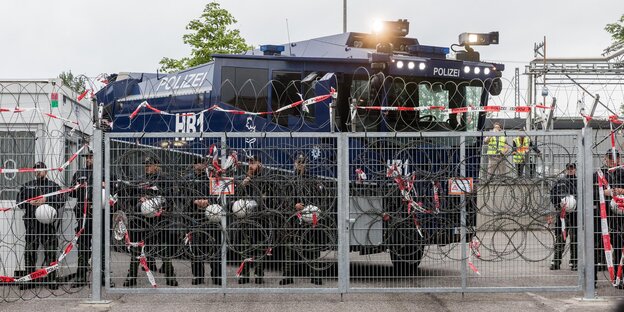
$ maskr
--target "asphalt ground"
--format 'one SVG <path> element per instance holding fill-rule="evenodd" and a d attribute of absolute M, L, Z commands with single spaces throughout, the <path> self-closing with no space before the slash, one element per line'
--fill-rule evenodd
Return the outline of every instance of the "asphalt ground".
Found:
<path fill-rule="evenodd" d="M 508 312 L 517 311 L 581 311 L 585 312 L 598 311 L 615 311 L 620 299 L 612 297 L 599 300 L 585 301 L 578 299 L 579 293 L 546 293 L 488 294 L 439 294 L 423 293 L 421 294 L 347 294 L 342 297 L 338 295 L 298 295 L 292 294 L 270 295 L 243 294 L 225 295 L 132 295 L 124 294 L 108 296 L 109 302 L 101 304 L 89 304 L 82 300 L 62 298 L 41 299 L 0 304 L 0 310 L 16 312 L 21 311 L 147 311 L 151 312 L 162 311 L 239 311 L 243 312 L 264 311 L 338 311 L 342 312 L 381 311 L 504 311 Z"/>
<path fill-rule="evenodd" d="M 95 310 L 112 311 L 204 311 L 209 310 L 248 311 L 387 311 L 566 311 L 609 311 L 615 307 L 617 299 L 624 297 L 624 291 L 610 287 L 605 271 L 599 272 L 597 290 L 598 300 L 583 301 L 581 292 L 546 292 L 537 288 L 533 291 L 520 293 L 424 293 L 424 288 L 441 289 L 456 289 L 461 286 L 462 276 L 461 271 L 465 269 L 467 287 L 486 287 L 503 289 L 507 287 L 575 287 L 579 282 L 579 271 L 571 271 L 568 265 L 569 256 L 566 251 L 561 269 L 557 271 L 549 270 L 551 251 L 544 247 L 549 245 L 549 233 L 533 231 L 529 236 L 512 231 L 482 235 L 481 259 L 471 258 L 479 274 L 467 269 L 466 258 L 461 256 L 461 244 L 428 247 L 417 274 L 411 277 L 394 274 L 388 253 L 365 255 L 350 253 L 350 287 L 362 289 L 369 288 L 370 293 L 349 293 L 342 296 L 338 294 L 290 294 L 288 288 L 305 288 L 330 290 L 338 286 L 336 264 L 323 270 L 324 282 L 322 286 L 311 285 L 308 277 L 297 277 L 293 285 L 279 286 L 279 280 L 283 278 L 279 260 L 266 259 L 265 284 L 259 285 L 254 283 L 239 285 L 235 276 L 240 263 L 236 262 L 227 265 L 227 286 L 232 289 L 253 288 L 263 288 L 266 292 L 279 287 L 283 294 L 154 294 L 144 272 L 139 271 L 137 288 L 145 294 L 132 294 L 120 288 L 128 270 L 129 254 L 113 251 L 110 266 L 117 293 L 103 293 L 108 304 L 92 305 L 86 304 L 90 295 L 90 288 L 72 289 L 67 283 L 52 293 L 42 286 L 32 290 L 21 291 L 15 286 L 1 286 L 2 297 L 10 301 L 0 303 L 0 311 L 91 311 Z M 207 278 L 207 284 L 195 286 L 191 284 L 190 260 L 175 260 L 174 265 L 180 286 L 176 288 L 218 288 Z M 418 293 L 380 293 L 371 288 L 414 288 Z M 160 289 L 167 289 L 163 273 L 154 272 Z M 322 256 L 329 262 L 335 261 L 335 255 L 330 252 Z M 70 272 L 71 268 L 61 269 L 60 276 Z M 206 264 L 206 277 L 210 270 Z M 513 237 L 525 237 L 518 241 Z M 156 260 L 159 267 L 162 261 Z"/>

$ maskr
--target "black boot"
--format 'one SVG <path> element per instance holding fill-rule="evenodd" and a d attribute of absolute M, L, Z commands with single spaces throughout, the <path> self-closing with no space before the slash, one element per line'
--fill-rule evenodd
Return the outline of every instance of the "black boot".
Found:
<path fill-rule="evenodd" d="M 51 274 L 46 277 L 45 282 L 46 286 L 51 290 L 57 290 L 59 286 L 59 285 L 57 282 L 56 276 L 56 272 L 52 272 Z"/>
<path fill-rule="evenodd" d="M 82 287 L 87 285 L 88 264 L 88 259 L 83 255 L 85 254 L 80 253 L 78 257 L 78 266 L 75 280 L 73 284 L 72 283 L 71 288 L 77 288 Z"/>
<path fill-rule="evenodd" d="M 123 284 L 123 287 L 132 287 L 137 285 L 137 279 L 138 267 L 139 263 L 138 259 L 133 258 L 130 263 L 130 266 L 127 277 Z"/>
<path fill-rule="evenodd" d="M 560 270 L 560 266 L 561 262 L 562 261 L 552 260 L 550 266 L 550 270 Z"/>
<path fill-rule="evenodd" d="M 20 284 L 19 285 L 19 290 L 25 290 L 32 289 L 38 286 L 38 284 L 32 281 L 27 281 L 29 282 L 23 282 Z"/>
<path fill-rule="evenodd" d="M 264 278 L 263 280 L 264 274 L 264 264 L 261 262 L 256 262 L 254 265 L 255 273 L 256 277 L 255 280 L 255 284 L 264 284 Z"/>
<path fill-rule="evenodd" d="M 166 285 L 176 287 L 178 286 L 178 283 L 175 277 L 175 275 L 174 268 L 170 259 L 166 260 L 163 260 L 163 264 L 161 268 L 162 268 L 165 274 L 166 280 Z"/>
<path fill-rule="evenodd" d="M 135 277 L 128 276 L 124 282 L 123 285 L 123 287 L 133 287 L 137 285 L 137 278 Z"/>

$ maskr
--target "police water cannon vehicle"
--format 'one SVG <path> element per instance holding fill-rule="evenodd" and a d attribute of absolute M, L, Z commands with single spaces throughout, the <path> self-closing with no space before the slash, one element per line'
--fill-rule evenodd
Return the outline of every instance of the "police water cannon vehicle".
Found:
<path fill-rule="evenodd" d="M 477 111 L 471 115 L 460 110 L 457 114 L 452 109 L 487 106 L 490 95 L 495 96 L 501 93 L 503 64 L 482 62 L 474 46 L 499 44 L 498 32 L 460 34 L 458 43 L 449 48 L 423 45 L 415 38 L 408 37 L 410 23 L 406 20 L 376 23 L 373 33 L 350 32 L 280 45 L 266 45 L 244 54 L 216 54 L 210 63 L 172 73 L 119 73 L 96 95 L 97 103 L 103 106 L 103 117 L 112 121 L 111 132 L 178 132 L 182 133 L 215 132 L 400 132 L 483 130 L 487 112 Z M 434 172 L 442 167 L 460 163 L 459 142 L 446 137 L 444 141 L 427 140 L 428 147 L 402 151 L 390 140 L 372 143 L 370 138 L 362 137 L 350 144 L 349 159 L 354 164 L 360 158 L 377 159 L 380 163 L 363 165 L 359 174 L 371 176 L 386 170 L 389 164 L 397 164 L 406 175 L 426 159 L 432 165 L 427 169 Z M 459 241 L 460 205 L 458 197 L 442 196 L 441 211 L 435 218 L 419 216 L 421 229 L 437 233 L 421 244 L 446 244 Z M 388 226 L 379 224 L 378 235 L 366 234 L 366 239 L 351 239 L 352 250 L 364 252 L 383 251 L 384 232 Z M 450 176 L 439 176 L 437 181 L 416 181 L 413 186 L 421 196 L 432 198 L 448 191 L 446 182 Z M 466 151 L 466 177 L 478 179 L 482 140 L 476 140 Z M 171 149 L 192 149 L 193 143 L 187 138 L 173 142 L 141 142 Z M 262 149 L 262 140 L 233 140 L 228 147 L 235 149 Z M 400 199 L 386 199 L 382 198 L 369 205 L 381 212 L 402 204 Z M 289 141 L 290 146 L 323 145 L 327 140 L 295 137 Z M 414 267 L 419 263 L 423 250 L 422 246 L 404 252 Z M 273 149 L 263 161 L 288 159 L 280 149 Z M 380 195 L 394 185 L 390 178 L 382 184 L 370 182 Z M 333 178 L 337 175 L 334 168 L 310 174 Z M 292 163 L 265 164 L 292 171 Z M 368 188 L 355 186 L 357 173 L 351 173 L 353 190 Z M 367 192 L 351 191 L 352 201 Z M 320 160 L 335 163 L 334 154 Z M 467 200 L 468 212 L 475 204 L 475 200 Z M 468 225 L 474 222 L 474 216 L 468 216 Z M 369 237 L 381 237 L 373 243 Z M 442 114 L 435 108 L 448 110 Z M 396 159 L 398 154 L 404 155 L 404 159 Z"/>

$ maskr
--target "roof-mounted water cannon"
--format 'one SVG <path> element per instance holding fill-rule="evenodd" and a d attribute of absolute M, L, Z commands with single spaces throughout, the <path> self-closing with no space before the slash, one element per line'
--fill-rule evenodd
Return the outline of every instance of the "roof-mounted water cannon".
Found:
<path fill-rule="evenodd" d="M 387 68 L 387 64 L 391 61 L 391 56 L 394 52 L 394 47 L 393 42 L 395 38 L 408 36 L 409 30 L 409 23 L 407 19 L 400 19 L 396 21 L 374 21 L 372 27 L 374 36 L 377 43 L 375 47 L 375 52 L 369 54 L 369 61 L 371 64 L 371 69 L 381 71 Z"/>
<path fill-rule="evenodd" d="M 487 33 L 463 33 L 459 35 L 459 46 L 465 47 L 465 51 L 456 51 L 457 55 L 456 56 L 457 60 L 472 61 L 476 62 L 480 61 L 480 57 L 479 53 L 474 50 L 471 46 L 486 46 L 492 44 L 499 44 L 499 31 Z"/>
<path fill-rule="evenodd" d="M 400 19 L 396 21 L 382 21 L 376 20 L 373 24 L 373 33 L 379 37 L 406 37 L 409 33 L 409 21 L 406 19 Z"/>

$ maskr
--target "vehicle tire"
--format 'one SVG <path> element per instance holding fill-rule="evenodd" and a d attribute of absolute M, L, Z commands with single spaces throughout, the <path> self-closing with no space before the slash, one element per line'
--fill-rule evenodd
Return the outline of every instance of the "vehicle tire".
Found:
<path fill-rule="evenodd" d="M 399 219 L 395 217 L 395 222 L 386 228 L 386 243 L 390 252 L 391 260 L 393 264 L 395 276 L 411 276 L 416 275 L 419 264 L 424 254 L 424 247 L 426 244 L 428 233 L 424 228 L 419 232 L 415 226 L 412 218 Z"/>
<path fill-rule="evenodd" d="M 395 276 L 413 276 L 417 274 L 418 268 L 424 253 L 424 247 L 421 245 L 404 245 L 402 246 L 397 246 L 391 249 L 390 252 L 391 260 L 393 265 Z"/>

